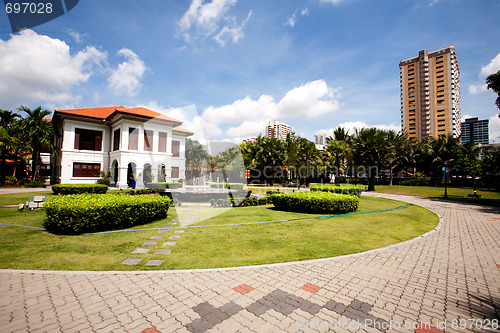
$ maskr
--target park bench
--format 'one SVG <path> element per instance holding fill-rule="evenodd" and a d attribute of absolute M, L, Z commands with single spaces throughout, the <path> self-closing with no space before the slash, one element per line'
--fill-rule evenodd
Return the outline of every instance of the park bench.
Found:
<path fill-rule="evenodd" d="M 29 209 L 32 210 L 40 208 L 42 208 L 44 204 L 44 202 L 47 197 L 45 196 L 30 196 L 28 201 L 24 204 L 23 203 L 19 204 L 19 210 Z"/>

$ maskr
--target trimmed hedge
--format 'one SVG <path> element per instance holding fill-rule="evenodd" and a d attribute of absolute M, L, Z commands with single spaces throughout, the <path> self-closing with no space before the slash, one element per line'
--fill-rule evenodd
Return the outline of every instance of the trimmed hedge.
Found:
<path fill-rule="evenodd" d="M 170 198 L 163 196 L 143 196 L 121 195 L 99 194 L 76 194 L 78 195 L 55 196 L 48 198 L 44 204 L 46 215 L 43 226 L 52 232 L 66 235 L 96 232 L 129 228 L 137 225 L 149 223 L 156 220 L 165 218 L 171 203 Z"/>
<path fill-rule="evenodd" d="M 241 183 L 224 183 L 223 186 L 224 184 L 223 188 L 234 190 L 243 190 L 245 184 Z M 209 185 L 212 188 L 219 188 L 222 184 L 223 183 L 217 184 L 218 183 L 213 183 Z"/>
<path fill-rule="evenodd" d="M 274 206 L 280 210 L 309 213 L 334 214 L 339 214 L 357 211 L 359 199 L 356 195 L 346 195 L 327 192 L 295 192 L 297 193 L 277 194 L 273 194 L 270 198 Z"/>
<path fill-rule="evenodd" d="M 181 188 L 183 187 L 183 184 L 180 182 L 156 182 L 152 183 L 149 183 L 144 186 L 148 187 L 150 189 L 155 189 L 159 190 L 164 189 L 162 190 L 169 189 L 171 190 Z"/>
<path fill-rule="evenodd" d="M 361 194 L 365 189 L 364 185 L 342 184 L 338 186 L 337 186 L 333 184 L 322 184 L 320 185 L 310 185 L 310 191 L 315 191 L 330 192 L 339 194 L 354 195 L 360 196 Z"/>
<path fill-rule="evenodd" d="M 220 199 L 212 199 L 211 198 L 210 203 L 212 207 L 244 207 L 251 206 L 264 205 L 268 203 L 268 199 L 266 198 L 248 197 L 244 198 L 242 197 L 238 197 L 231 200 L 230 198 Z M 237 201 L 239 204 L 235 205 Z"/>
<path fill-rule="evenodd" d="M 108 186 L 103 184 L 53 184 L 52 187 L 52 191 L 54 195 L 65 195 L 78 194 L 89 193 L 104 194 L 108 191 Z"/>

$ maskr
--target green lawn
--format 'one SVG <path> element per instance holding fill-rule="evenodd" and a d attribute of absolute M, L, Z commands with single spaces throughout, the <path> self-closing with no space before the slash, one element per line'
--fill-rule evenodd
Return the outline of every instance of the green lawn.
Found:
<path fill-rule="evenodd" d="M 473 193 L 473 188 L 468 187 L 458 188 L 448 187 L 447 191 L 448 193 L 448 200 L 482 204 L 500 207 L 500 192 L 498 191 L 487 189 L 477 189 L 477 194 L 482 195 L 481 199 L 467 196 Z M 375 192 L 396 194 L 417 196 L 435 198 L 443 198 L 444 194 L 444 187 L 420 186 L 403 186 L 375 185 Z"/>
<path fill-rule="evenodd" d="M 17 205 L 21 203 L 25 203 L 29 198 L 31 196 L 52 196 L 52 192 L 48 191 L 40 191 L 38 192 L 14 193 L 8 194 L 1 194 L 0 197 L 0 206 L 3 205 Z"/>
<path fill-rule="evenodd" d="M 257 225 L 229 226 L 187 229 L 168 255 L 153 255 L 174 231 L 159 233 L 155 230 L 91 235 L 61 236 L 39 230 L 6 226 L 0 226 L 2 234 L 0 241 L 0 268 L 58 270 L 141 270 L 227 267 L 282 262 L 330 257 L 369 250 L 411 239 L 434 228 L 438 222 L 438 217 L 433 213 L 418 206 L 382 213 L 337 217 L 325 220 L 316 220 L 314 215 L 277 211 L 272 205 L 231 209 L 205 207 L 198 216 L 203 220 L 193 225 L 215 225 L 289 219 L 301 219 L 293 221 Z M 45 214 L 43 210 L 21 212 L 14 208 L 0 208 L 0 223 L 41 227 Z M 405 203 L 378 198 L 361 197 L 359 212 L 379 210 L 401 206 Z M 133 229 L 160 228 L 164 226 L 180 213 L 193 208 L 177 207 L 170 210 L 168 219 L 133 228 Z M 148 254 L 131 254 L 153 235 L 164 235 Z M 132 266 L 120 265 L 127 258 L 142 258 L 141 264 Z M 160 266 L 145 266 L 148 259 L 166 259 Z"/>

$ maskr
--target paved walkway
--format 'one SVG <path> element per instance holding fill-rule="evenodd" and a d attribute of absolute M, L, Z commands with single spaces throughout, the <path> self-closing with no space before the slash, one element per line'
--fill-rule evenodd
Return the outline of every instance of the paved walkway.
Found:
<path fill-rule="evenodd" d="M 355 255 L 306 262 L 253 267 L 210 270 L 140 272 L 72 272 L 0 271 L 0 331 L 9 332 L 283 332 L 310 331 L 361 332 L 493 332 L 500 314 L 500 215 L 497 209 L 429 199 L 389 195 L 371 194 L 410 202 L 431 209 L 443 217 L 439 230 L 418 239 L 376 251 Z M 456 329 L 461 325 L 468 326 L 465 330 Z"/>

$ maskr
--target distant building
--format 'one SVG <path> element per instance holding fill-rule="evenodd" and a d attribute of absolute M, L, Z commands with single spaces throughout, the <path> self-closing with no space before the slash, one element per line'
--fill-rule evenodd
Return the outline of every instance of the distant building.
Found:
<path fill-rule="evenodd" d="M 318 150 L 324 150 L 324 149 L 327 144 L 327 140 L 328 136 L 327 134 L 323 134 L 319 133 L 314 135 L 314 141 L 315 145 Z"/>
<path fill-rule="evenodd" d="M 266 136 L 269 137 L 273 137 L 279 139 L 285 139 L 288 133 L 292 132 L 292 127 L 282 122 L 274 120 L 275 121 L 269 121 L 268 127 L 267 125 L 266 128 Z"/>
<path fill-rule="evenodd" d="M 400 69 L 401 115 L 401 126 L 410 136 L 421 141 L 427 138 L 451 134 L 455 137 L 459 137 L 461 133 L 460 120 L 460 93 L 459 78 L 460 72 L 454 46 L 450 46 L 430 52 L 426 50 L 420 51 L 418 56 L 402 60 L 399 65 Z"/>
<path fill-rule="evenodd" d="M 477 118 L 471 118 L 465 119 L 465 121 L 461 123 L 461 143 L 463 144 L 467 142 L 479 143 L 484 144 L 489 144 L 489 119 L 481 120 Z"/>

